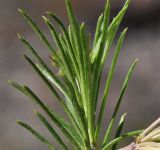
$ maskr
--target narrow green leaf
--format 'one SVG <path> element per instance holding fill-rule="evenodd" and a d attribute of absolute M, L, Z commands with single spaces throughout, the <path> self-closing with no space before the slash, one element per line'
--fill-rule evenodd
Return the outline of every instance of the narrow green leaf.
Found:
<path fill-rule="evenodd" d="M 100 36 L 98 40 L 97 38 L 97 41 L 95 45 L 93 50 L 91 51 L 90 56 L 91 63 L 94 64 L 95 62 L 96 57 L 97 58 L 101 44 L 102 36 Z"/>
<path fill-rule="evenodd" d="M 125 4 L 121 10 L 118 14 L 113 20 L 109 26 L 108 31 L 108 35 L 107 33 L 105 47 L 103 52 L 103 56 L 101 62 L 101 64 L 102 68 L 105 62 L 106 57 L 111 46 L 115 37 L 116 33 L 123 18 L 128 8 L 130 0 L 127 0 Z"/>
<path fill-rule="evenodd" d="M 138 61 L 138 59 L 136 59 L 130 68 L 129 71 L 128 71 L 123 84 L 122 87 L 120 94 L 118 98 L 118 100 L 114 111 L 110 122 L 109 125 L 109 126 L 105 135 L 104 141 L 103 142 L 103 146 L 107 144 L 110 136 L 110 134 L 112 130 L 115 120 L 117 114 L 121 103 L 122 101 L 122 99 L 126 90 L 128 83 L 129 80 Z"/>
<path fill-rule="evenodd" d="M 70 27 L 72 37 L 73 37 L 72 39 L 74 43 L 74 47 L 76 52 L 78 64 L 79 65 L 79 69 L 80 73 L 81 81 L 84 81 L 84 73 L 83 62 L 84 64 L 83 59 L 83 57 L 82 48 L 80 36 L 80 29 L 78 23 L 74 14 L 73 9 L 71 4 L 71 0 L 65 0 L 66 5 L 67 9 L 67 11 L 68 15 L 71 28 Z M 82 83 L 80 82 L 80 84 L 84 84 Z"/>
<path fill-rule="evenodd" d="M 93 47 L 95 47 L 97 43 L 101 33 L 102 26 L 103 18 L 103 14 L 102 13 L 98 19 L 98 20 L 97 24 L 94 38 Z"/>
<path fill-rule="evenodd" d="M 126 138 L 137 136 L 144 131 L 142 130 L 138 130 L 136 131 L 130 132 L 125 134 L 120 137 L 117 138 L 113 140 L 107 144 L 103 146 L 102 150 L 108 150 L 114 145 L 118 143 Z"/>
<path fill-rule="evenodd" d="M 109 24 L 109 21 L 110 17 L 109 19 L 110 15 L 110 0 L 107 0 L 105 7 L 103 18 L 102 29 L 102 42 L 101 40 L 103 46 L 105 42 L 104 40 L 106 36 L 108 31 L 107 32 Z"/>
<path fill-rule="evenodd" d="M 124 124 L 125 118 L 127 114 L 128 113 L 126 113 L 122 115 L 119 122 L 118 126 L 115 136 L 114 140 L 115 139 L 117 138 L 120 137 Z M 112 150 L 116 150 L 116 148 L 118 144 L 117 142 L 114 146 L 113 144 Z"/>
<path fill-rule="evenodd" d="M 122 33 L 118 41 L 118 42 L 115 52 L 112 62 L 109 72 L 108 78 L 107 79 L 105 88 L 104 93 L 102 100 L 102 102 L 99 115 L 98 118 L 96 130 L 95 135 L 95 139 L 97 139 L 102 122 L 103 116 L 106 106 L 107 100 L 111 84 L 111 82 L 113 78 L 114 73 L 118 58 L 120 51 L 121 48 L 124 40 L 125 34 L 126 36 L 127 29 L 125 29 Z"/>
<path fill-rule="evenodd" d="M 22 121 L 18 120 L 17 123 L 23 127 L 31 133 L 38 139 L 43 143 L 47 145 L 48 146 L 50 150 L 56 150 L 56 148 L 46 139 L 40 134 L 31 127 L 26 123 Z"/>
<path fill-rule="evenodd" d="M 59 47 L 61 54 L 63 62 L 64 60 L 63 64 L 65 64 L 65 66 L 63 70 L 70 81 L 71 82 L 75 92 L 77 99 L 77 101 L 81 107 L 81 104 L 82 106 L 78 91 L 78 87 L 76 85 L 75 76 L 74 78 L 74 73 L 75 71 L 77 75 L 78 73 L 76 68 L 74 71 L 73 69 L 73 65 L 72 63 L 68 63 L 70 62 L 66 60 L 68 60 L 65 54 L 65 52 L 62 45 L 61 44 L 59 37 L 56 31 L 52 25 L 47 18 L 43 17 L 51 32 L 52 36 L 55 40 L 58 47 Z M 73 71 L 72 73 L 72 69 Z"/>
<path fill-rule="evenodd" d="M 127 113 L 124 113 L 121 117 L 119 122 L 117 130 L 115 136 L 115 138 L 119 137 L 122 131 L 124 124 Z"/>
<path fill-rule="evenodd" d="M 19 91 L 23 92 L 23 90 L 24 90 L 22 86 L 21 86 L 15 82 L 10 80 L 8 80 L 8 83 L 12 86 L 19 90 Z"/>
<path fill-rule="evenodd" d="M 63 70 L 65 73 L 67 77 L 68 77 L 72 84 L 74 84 L 74 80 L 72 71 L 71 70 L 72 66 L 69 66 L 69 64 L 67 60 L 67 58 L 65 54 L 65 52 L 62 45 L 61 44 L 58 34 L 55 29 L 50 22 L 45 16 L 42 16 L 45 21 L 45 22 L 50 30 L 52 36 L 55 41 L 58 48 L 59 48 L 60 52 L 61 56 L 60 54 L 62 60 L 65 67 L 63 68 L 66 70 Z"/>
<path fill-rule="evenodd" d="M 86 92 L 88 88 L 87 89 L 85 85 L 86 85 L 88 81 L 86 83 L 86 79 L 88 76 L 87 71 L 88 71 L 87 67 L 88 69 L 87 51 L 88 51 L 86 43 L 87 38 L 86 40 L 86 35 L 84 27 L 84 23 L 82 23 L 80 28 L 80 32 L 81 40 L 82 49 L 83 61 L 84 59 L 83 64 L 84 76 L 84 80 L 82 80 L 81 87 L 80 85 L 82 96 L 83 106 L 84 108 L 86 117 L 88 117 L 88 113 L 87 110 L 88 106 L 87 104 L 89 99 L 88 98 L 86 94 L 87 94 Z"/>
<path fill-rule="evenodd" d="M 32 19 L 24 10 L 18 9 L 18 10 L 20 13 L 28 22 L 39 38 L 41 40 L 51 53 L 51 54 L 55 55 L 54 56 L 57 61 L 57 62 L 61 63 L 61 61 L 55 50 L 54 50 L 52 46 L 48 41 L 47 39 L 36 24 Z"/>
<path fill-rule="evenodd" d="M 85 57 L 86 59 L 85 53 L 86 55 L 86 37 L 84 31 L 84 23 L 82 23 L 80 29 L 80 34 L 82 49 L 83 64 L 81 65 L 83 65 L 84 77 L 82 81 L 81 82 L 80 89 L 82 96 L 82 101 L 85 114 L 86 118 L 89 116 L 87 116 L 88 114 L 87 110 L 87 106 L 88 98 L 86 96 L 86 88 L 85 83 L 86 83 L 85 79 L 86 75 L 85 73 L 86 65 L 86 61 Z"/>
<path fill-rule="evenodd" d="M 64 25 L 59 18 L 55 16 L 52 12 L 47 12 L 48 15 L 52 17 L 53 20 L 60 26 L 64 36 L 65 41 L 67 44 L 68 48 L 68 52 L 71 59 L 75 67 L 76 70 L 77 68 L 77 72 L 79 72 L 79 68 L 75 54 L 73 47 L 70 40 L 69 35 Z"/>
<path fill-rule="evenodd" d="M 88 128 L 90 129 L 88 129 L 90 136 L 91 140 L 91 144 L 94 144 L 94 142 L 92 138 L 94 128 L 93 111 L 93 104 L 91 96 L 91 78 L 92 80 L 91 75 L 91 66 L 89 58 L 89 42 L 88 42 L 89 40 L 86 34 L 84 24 L 83 22 L 80 28 L 81 43 L 82 47 L 83 59 L 84 65 L 83 63 L 84 67 L 84 77 L 85 77 L 83 85 L 83 90 L 84 90 L 82 94 L 84 94 L 84 99 L 83 97 L 84 103 L 84 105 L 87 115 L 86 115 L 88 119 Z"/>
<path fill-rule="evenodd" d="M 93 49 L 93 56 L 92 60 L 93 62 L 96 61 L 95 64 L 95 66 L 97 62 L 98 63 L 98 56 L 100 61 L 100 59 L 101 59 L 104 47 L 106 42 L 105 39 L 108 33 L 107 34 L 108 30 L 109 23 L 110 9 L 110 0 L 107 0 L 107 3 L 106 3 L 103 17 L 103 21 L 100 15 L 100 18 L 98 24 L 97 30 L 99 30 L 96 32 L 100 32 L 101 30 L 101 35 L 100 33 L 96 33 L 99 34 L 96 36 L 100 35 L 98 36 L 100 37 L 96 37 L 96 43 L 95 43 L 93 48 L 95 48 L 96 45 L 97 47 L 97 43 L 99 40 L 100 38 L 100 45 L 98 44 L 99 45 L 98 48 L 99 49 Z M 96 58 L 97 60 L 95 60 Z"/>
<path fill-rule="evenodd" d="M 69 49 L 67 45 L 67 43 L 64 36 L 60 33 L 57 33 L 58 37 L 63 48 L 65 53 L 67 56 L 67 57 L 71 57 L 69 55 L 69 51 L 68 53 Z M 63 44 L 62 45 L 62 43 L 63 43 Z M 71 60 L 71 62 L 72 62 L 72 61 Z"/>
<path fill-rule="evenodd" d="M 80 127 L 81 132 L 83 136 L 82 140 L 83 139 L 85 141 L 86 145 L 88 145 L 88 141 L 89 139 L 87 129 L 87 120 L 84 119 L 86 119 L 85 116 L 84 111 L 81 111 L 80 114 L 78 109 L 78 111 L 74 111 L 75 107 L 74 108 L 70 100 L 67 99 L 67 96 L 66 98 L 66 103 L 69 109 L 73 115 L 73 117 L 74 115 L 77 121 L 77 123 Z M 74 96 L 75 97 L 72 87 L 70 87 L 70 84 L 68 80 L 64 77 L 65 78 L 63 78 L 66 83 L 66 84 L 69 88 L 68 93 L 70 94 L 68 95 L 72 95 L 71 96 L 74 104 L 74 98 L 75 100 Z M 79 114 L 78 116 L 79 113 L 81 117 L 82 115 L 81 119 L 79 116 L 78 118 Z M 83 125 L 82 123 L 83 121 Z M 77 84 L 78 86 L 78 83 Z"/>
<path fill-rule="evenodd" d="M 68 52 L 69 50 L 69 48 L 68 47 L 65 39 L 64 36 L 63 37 L 60 33 L 59 36 L 60 41 L 65 53 L 67 61 L 69 65 L 74 78 L 76 80 L 80 81 L 80 78 L 79 71 L 76 67 L 73 61 L 73 58 L 70 58 L 73 56 L 70 56 Z"/>
<path fill-rule="evenodd" d="M 94 60 L 95 58 L 93 66 L 93 82 L 94 80 L 93 89 L 93 108 L 95 112 L 96 110 L 96 109 L 98 97 L 100 82 L 100 78 L 102 70 L 100 67 L 100 64 L 102 56 L 103 50 L 105 46 L 106 41 L 105 40 L 106 35 L 107 35 L 109 23 L 110 6 L 110 1 L 108 0 L 106 2 L 103 18 L 102 31 L 101 35 L 102 34 L 100 38 L 101 38 L 100 45 L 98 47 L 99 49 L 95 51 L 95 55 L 96 53 Z M 94 117 L 95 119 L 95 116 Z"/>
<path fill-rule="evenodd" d="M 98 53 L 96 51 L 97 56 L 94 57 L 98 57 L 99 54 L 99 56 L 102 54 L 100 54 L 103 50 L 106 42 L 105 39 L 107 35 L 109 23 L 109 18 L 110 20 L 109 16 L 110 18 L 110 0 L 107 0 L 106 2 L 103 18 L 103 22 L 101 24 L 101 28 L 99 24 L 99 28 L 98 26 L 99 30 L 101 30 L 101 42 L 100 47 Z M 100 17 L 100 21 L 101 23 L 101 19 Z M 95 40 L 98 41 L 98 40 L 99 39 Z M 100 36 L 99 37 L 100 39 Z"/>
<path fill-rule="evenodd" d="M 36 111 L 35 112 L 35 113 L 40 120 L 52 135 L 57 141 L 60 145 L 61 146 L 62 146 L 64 150 L 69 150 L 65 144 L 62 140 L 60 136 L 58 134 L 53 128 L 50 124 L 40 112 Z"/>
<path fill-rule="evenodd" d="M 76 80 L 74 76 L 75 74 L 74 75 L 75 71 L 77 75 L 78 74 L 77 69 L 72 66 L 74 65 L 67 60 L 70 58 L 67 58 L 68 54 L 68 53 L 67 51 L 67 55 L 66 55 L 63 47 L 60 40 L 58 35 L 56 31 L 52 25 L 47 18 L 43 17 L 51 32 L 52 36 L 55 40 L 57 44 L 57 45 L 59 48 L 61 53 L 62 59 L 65 62 L 63 62 L 66 66 L 63 68 L 66 69 L 62 71 L 66 72 L 66 75 L 72 84 L 74 90 L 77 97 L 77 100 L 80 106 L 82 105 L 79 97 L 78 88 L 76 85 L 76 81 L 74 80 Z"/>
<path fill-rule="evenodd" d="M 68 26 L 68 31 L 71 44 L 74 50 L 74 53 L 78 63 L 79 63 L 78 58 L 78 56 L 76 50 L 76 45 L 74 39 L 73 33 L 71 29 L 71 25 Z M 80 69 L 80 68 L 79 67 L 79 69 Z"/>
<path fill-rule="evenodd" d="M 73 30 L 73 35 L 75 44 L 76 48 L 75 46 L 78 56 L 79 54 L 79 58 L 82 58 L 80 57 L 82 53 L 81 54 L 81 50 L 80 47 L 81 49 L 80 37 L 79 26 L 75 16 L 73 10 L 71 2 L 71 0 L 65 0 L 66 5 L 67 9 L 67 11 L 71 27 L 72 32 Z"/>

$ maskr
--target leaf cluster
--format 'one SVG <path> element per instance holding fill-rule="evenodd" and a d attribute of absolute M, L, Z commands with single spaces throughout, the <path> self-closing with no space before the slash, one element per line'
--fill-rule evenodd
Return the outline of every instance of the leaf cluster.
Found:
<path fill-rule="evenodd" d="M 130 78 L 137 63 L 137 58 L 132 64 L 127 73 L 118 98 L 117 99 L 117 103 L 110 121 L 109 125 L 106 130 L 105 136 L 101 144 L 98 143 L 100 131 L 104 114 L 108 99 L 111 84 L 119 55 L 127 30 L 127 28 L 120 34 L 111 64 L 105 86 L 104 92 L 101 100 L 98 100 L 99 94 L 100 83 L 105 62 L 121 22 L 126 12 L 130 2 L 131 1 L 127 0 L 123 7 L 111 22 L 110 17 L 110 1 L 107 0 L 104 10 L 98 20 L 92 47 L 91 44 L 90 34 L 86 30 L 84 23 L 79 24 L 76 18 L 71 4 L 71 0 L 65 0 L 69 21 L 69 25 L 67 29 L 59 18 L 51 12 L 47 12 L 47 16 L 42 17 L 47 26 L 56 45 L 57 49 L 54 48 L 45 35 L 28 14 L 23 10 L 19 9 L 20 14 L 25 18 L 40 40 L 42 44 L 44 44 L 49 51 L 50 58 L 55 67 L 59 69 L 58 73 L 53 72 L 52 68 L 47 65 L 41 57 L 37 50 L 22 35 L 18 34 L 18 37 L 27 48 L 33 56 L 33 60 L 24 54 L 24 57 L 44 82 L 53 95 L 53 99 L 58 101 L 61 107 L 65 112 L 70 120 L 68 121 L 58 114 L 51 108 L 44 103 L 30 88 L 25 85 L 20 85 L 10 80 L 9 83 L 20 91 L 38 105 L 51 120 L 52 122 L 48 121 L 41 112 L 35 111 L 36 115 L 49 132 L 64 150 L 68 150 L 70 149 L 64 141 L 65 136 L 71 144 L 73 150 L 108 150 L 110 149 L 115 150 L 118 142 L 124 139 L 124 138 L 134 136 L 140 133 L 142 131 L 136 131 L 120 135 L 125 121 L 126 114 L 123 114 L 120 120 L 116 130 L 114 139 L 110 140 L 111 135 L 113 131 L 113 127 L 115 124 L 115 120 L 128 84 Z M 42 135 L 26 123 L 22 121 L 18 121 L 19 124 L 28 130 L 43 143 L 47 145 L 50 150 L 58 149 Z M 53 127 L 53 123 L 61 130 L 64 135 L 63 139 Z M 61 31 L 57 32 L 53 22 L 57 24 Z M 102 102 L 99 111 L 97 105 L 98 101 Z"/>

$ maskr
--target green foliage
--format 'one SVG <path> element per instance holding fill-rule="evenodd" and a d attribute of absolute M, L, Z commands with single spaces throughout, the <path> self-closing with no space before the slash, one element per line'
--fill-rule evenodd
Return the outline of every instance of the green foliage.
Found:
<path fill-rule="evenodd" d="M 25 11 L 19 9 L 20 14 L 25 18 L 37 36 L 49 51 L 49 54 L 54 65 L 59 68 L 59 75 L 53 72 L 42 59 L 38 53 L 24 37 L 18 34 L 19 39 L 21 40 L 33 56 L 34 60 L 25 55 L 25 58 L 45 83 L 53 95 L 67 115 L 70 121 L 66 121 L 63 117 L 59 115 L 52 109 L 43 102 L 31 89 L 26 86 L 22 86 L 12 81 L 8 82 L 28 97 L 42 109 L 51 120 L 53 122 L 49 122 L 42 113 L 35 111 L 36 115 L 44 126 L 55 139 L 62 149 L 66 150 L 70 149 L 64 141 L 65 137 L 71 144 L 73 150 L 99 150 L 97 149 L 108 150 L 110 149 L 115 150 L 118 143 L 125 138 L 138 135 L 141 131 L 135 131 L 121 135 L 122 129 L 124 125 L 124 119 L 126 114 L 122 115 L 115 134 L 115 138 L 111 140 L 111 133 L 113 133 L 113 127 L 115 124 L 115 120 L 128 84 L 130 78 L 137 63 L 137 59 L 134 61 L 127 74 L 123 84 L 111 119 L 101 146 L 98 142 L 102 123 L 106 107 L 111 84 L 121 48 L 127 31 L 127 28 L 122 32 L 118 41 L 109 72 L 102 98 L 102 101 L 98 100 L 101 77 L 104 65 L 120 24 L 125 14 L 130 2 L 131 1 L 127 0 L 124 6 L 115 18 L 110 22 L 110 2 L 107 0 L 104 11 L 98 20 L 93 44 L 91 48 L 90 35 L 86 31 L 84 23 L 79 24 L 74 14 L 73 9 L 71 4 L 71 0 L 65 0 L 69 21 L 69 25 L 68 30 L 58 17 L 51 12 L 46 12 L 50 19 L 44 16 L 42 16 L 50 32 L 57 47 L 57 50 L 53 48 L 51 44 L 41 30 L 32 19 Z M 41 135 L 24 122 L 18 121 L 19 124 L 28 130 L 43 143 L 48 145 L 51 150 L 57 149 Z M 64 135 L 62 138 L 55 130 L 52 125 L 53 123 L 61 130 Z M 60 33 L 56 31 L 55 27 L 53 26 L 52 21 L 58 24 L 61 31 Z M 97 105 L 98 101 L 102 103 L 99 111 Z M 59 92 L 63 93 L 60 96 Z"/>

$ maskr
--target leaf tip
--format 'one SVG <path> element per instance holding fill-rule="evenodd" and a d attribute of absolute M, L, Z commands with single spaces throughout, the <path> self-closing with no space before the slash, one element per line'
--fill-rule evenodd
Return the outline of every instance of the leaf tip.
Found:
<path fill-rule="evenodd" d="M 136 65 L 139 61 L 139 58 L 136 58 L 134 62 L 135 62 Z"/>
<path fill-rule="evenodd" d="M 10 84 L 12 84 L 13 81 L 9 80 L 6 81 Z"/>
<path fill-rule="evenodd" d="M 126 118 L 127 114 L 127 112 L 123 114 L 121 120 L 124 120 Z"/>
<path fill-rule="evenodd" d="M 54 14 L 50 11 L 47 11 L 46 14 L 50 15 Z"/>
<path fill-rule="evenodd" d="M 17 35 L 20 40 L 21 37 L 20 33 L 18 33 L 17 31 Z"/>
<path fill-rule="evenodd" d="M 127 26 L 124 30 L 124 32 L 127 32 L 128 31 L 128 27 Z"/>
<path fill-rule="evenodd" d="M 16 123 L 22 125 L 23 123 L 23 121 L 21 120 L 16 120 Z"/>
<path fill-rule="evenodd" d="M 17 36 L 20 40 L 24 40 L 24 38 L 21 34 L 17 32 Z"/>
<path fill-rule="evenodd" d="M 127 0 L 125 4 L 126 5 L 128 6 L 131 2 L 131 0 Z"/>
<path fill-rule="evenodd" d="M 20 14 L 25 14 L 25 11 L 21 9 L 17 9 Z"/>
<path fill-rule="evenodd" d="M 48 23 L 49 19 L 47 17 L 43 16 L 42 17 L 46 23 L 47 21 Z"/>
<path fill-rule="evenodd" d="M 16 83 L 15 82 L 11 80 L 7 80 L 8 84 L 14 87 L 15 87 Z"/>
<path fill-rule="evenodd" d="M 16 9 L 20 12 L 24 11 L 21 9 L 20 9 Z"/>

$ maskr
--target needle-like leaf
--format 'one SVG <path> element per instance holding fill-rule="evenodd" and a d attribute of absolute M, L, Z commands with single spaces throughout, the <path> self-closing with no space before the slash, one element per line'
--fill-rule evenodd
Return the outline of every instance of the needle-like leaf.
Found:
<path fill-rule="evenodd" d="M 26 129 L 31 133 L 38 139 L 43 143 L 47 145 L 48 145 L 49 149 L 52 150 L 56 150 L 56 148 L 46 139 L 40 134 L 31 127 L 26 123 L 22 121 L 18 120 L 17 123 Z"/>
<path fill-rule="evenodd" d="M 63 141 L 58 134 L 53 128 L 50 124 L 40 112 L 36 111 L 35 112 L 35 113 L 40 120 L 49 131 L 52 135 L 63 148 L 65 150 L 69 150 Z"/>
<path fill-rule="evenodd" d="M 53 38 L 55 40 L 56 44 L 60 51 L 62 62 L 63 60 L 63 63 L 65 66 L 63 71 L 66 72 L 67 77 L 68 77 L 72 84 L 73 83 L 74 85 L 74 79 L 73 75 L 71 71 L 72 66 L 69 66 L 69 62 L 67 60 L 63 46 L 61 44 L 58 34 L 55 29 L 50 22 L 49 19 L 44 16 L 42 16 L 46 23 L 49 28 Z"/>
<path fill-rule="evenodd" d="M 60 27 L 63 33 L 66 44 L 67 42 L 68 52 L 70 57 L 72 61 L 75 68 L 76 70 L 77 68 L 77 72 L 79 72 L 79 68 L 75 54 L 73 47 L 70 40 L 69 35 L 64 25 L 58 17 L 55 16 L 57 15 L 55 15 L 51 12 L 47 12 L 48 15 L 52 17 L 52 18 Z"/>
<path fill-rule="evenodd" d="M 124 40 L 125 34 L 126 36 L 127 29 L 125 29 L 122 33 L 118 41 L 118 42 L 114 56 L 109 72 L 108 77 L 107 79 L 105 88 L 103 97 L 101 106 L 100 111 L 98 118 L 96 131 L 95 136 L 95 138 L 97 138 L 99 133 L 99 128 L 100 130 L 102 120 L 103 114 L 105 110 L 106 105 L 109 92 L 112 79 L 113 79 L 113 76 L 115 69 L 119 54 Z"/>
<path fill-rule="evenodd" d="M 80 37 L 80 29 L 78 23 L 74 14 L 71 2 L 71 0 L 65 0 L 67 11 L 69 19 L 70 25 L 71 28 L 70 28 L 72 36 L 74 37 L 72 39 L 74 43 L 75 53 L 76 57 L 77 55 L 77 59 L 79 67 L 80 73 L 82 80 L 84 79 L 84 75 L 83 72 L 84 72 L 83 68 L 83 64 L 82 49 L 81 43 L 80 40 L 81 42 Z"/>
<path fill-rule="evenodd" d="M 108 150 L 114 145 L 117 143 L 118 143 L 126 138 L 138 136 L 139 134 L 143 132 L 143 130 L 136 130 L 138 131 L 133 131 L 125 134 L 111 141 L 107 144 L 103 146 L 102 150 Z"/>
<path fill-rule="evenodd" d="M 119 137 L 120 137 L 124 124 L 125 118 L 127 114 L 128 113 L 126 113 L 122 115 L 119 122 L 117 130 L 115 135 L 115 139 Z M 114 146 L 113 144 L 112 150 L 116 150 L 116 148 L 118 144 L 117 142 Z"/>
<path fill-rule="evenodd" d="M 95 33 L 93 46 L 95 49 L 95 47 L 97 43 L 99 38 L 100 38 L 102 26 L 103 18 L 103 14 L 101 14 L 99 18 L 98 19 L 98 20 Z"/>
<path fill-rule="evenodd" d="M 82 49 L 83 60 L 84 64 L 83 62 L 84 67 L 83 65 L 84 71 L 84 82 L 83 91 L 84 89 L 83 93 L 84 97 L 83 99 L 88 121 L 88 127 L 89 129 L 88 128 L 91 138 L 93 133 L 94 127 L 93 108 L 93 104 L 91 96 L 92 89 L 90 88 L 91 86 L 92 77 L 91 74 L 91 66 L 89 56 L 89 38 L 86 34 L 85 27 L 84 28 L 84 24 L 83 22 L 80 28 L 80 33 Z M 92 141 L 93 143 L 95 142 L 93 141 Z"/>
<path fill-rule="evenodd" d="M 105 42 L 105 38 L 108 33 L 107 34 L 108 30 L 109 21 L 110 7 L 110 1 L 108 0 L 107 1 L 104 12 L 103 19 L 102 28 L 102 32 L 100 37 L 100 41 L 98 42 L 100 42 L 97 48 L 98 48 L 98 49 L 94 51 L 94 48 L 92 53 L 96 53 L 92 55 L 95 55 L 92 61 L 94 61 L 93 66 L 93 71 L 92 69 L 93 75 L 93 82 L 94 80 L 93 89 L 93 107 L 96 112 L 96 106 L 98 98 L 98 94 L 100 83 L 100 79 L 101 73 L 102 71 L 100 67 L 100 63 L 102 56 L 103 51 L 105 46 L 106 40 Z"/>
<path fill-rule="evenodd" d="M 18 9 L 18 10 L 22 16 L 26 19 L 32 28 L 40 39 L 49 50 L 51 53 L 52 54 L 53 54 L 57 62 L 58 61 L 60 64 L 61 62 L 61 61 L 58 55 L 57 54 L 57 53 L 53 48 L 45 36 L 41 31 L 34 21 L 32 19 L 24 10 Z"/>
<path fill-rule="evenodd" d="M 126 90 L 128 83 L 129 80 L 138 61 L 138 59 L 136 59 L 130 68 L 129 71 L 128 71 L 123 84 L 122 87 L 120 94 L 118 98 L 118 100 L 115 108 L 110 122 L 106 133 L 105 136 L 103 143 L 103 146 L 107 144 L 110 136 L 110 134 L 112 130 L 115 120 L 115 118 L 118 112 L 120 105 L 122 101 L 122 99 Z"/>

